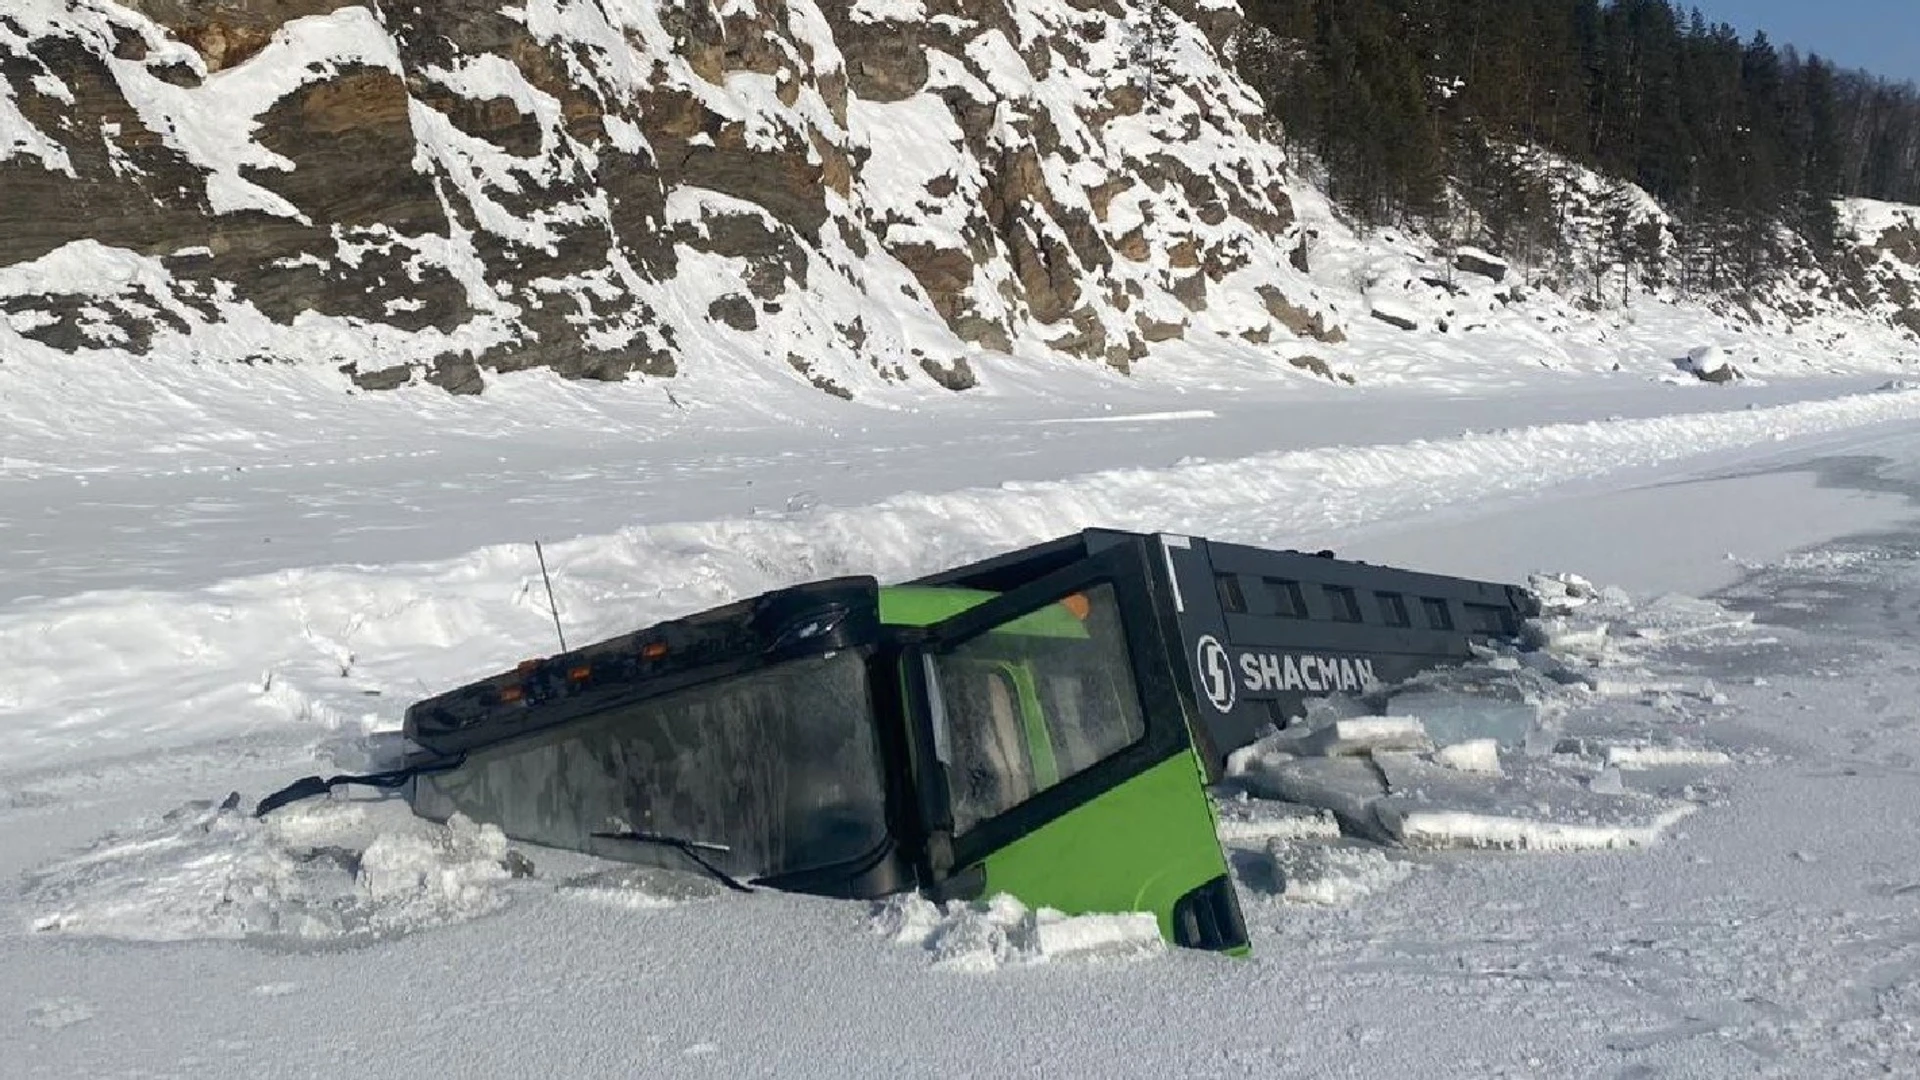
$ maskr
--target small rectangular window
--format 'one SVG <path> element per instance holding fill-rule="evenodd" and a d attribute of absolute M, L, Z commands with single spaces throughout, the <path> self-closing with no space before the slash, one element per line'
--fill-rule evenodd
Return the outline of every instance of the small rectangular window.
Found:
<path fill-rule="evenodd" d="M 1501 636 L 1510 636 L 1515 632 L 1509 610 L 1495 606 L 1469 603 L 1464 605 L 1467 613 L 1468 628 L 1470 632 Z"/>
<path fill-rule="evenodd" d="M 1269 577 L 1263 579 L 1269 590 L 1276 608 L 1275 614 L 1282 617 L 1303 619 L 1308 617 L 1308 611 L 1299 582 Z"/>
<path fill-rule="evenodd" d="M 1454 624 L 1448 604 L 1444 599 L 1432 598 L 1422 598 L 1421 602 L 1429 628 L 1436 630 L 1449 631 L 1454 629 Z"/>
<path fill-rule="evenodd" d="M 1246 600 L 1236 575 L 1223 573 L 1215 575 L 1216 589 L 1222 609 L 1229 613 L 1242 614 L 1248 611 Z"/>
<path fill-rule="evenodd" d="M 1381 592 L 1376 594 L 1383 621 L 1388 626 L 1405 628 L 1411 626 L 1411 620 L 1404 596 L 1396 593 Z"/>
<path fill-rule="evenodd" d="M 1338 622 L 1357 623 L 1363 620 L 1355 591 L 1345 587 L 1329 585 L 1323 587 L 1329 607 L 1330 619 Z"/>

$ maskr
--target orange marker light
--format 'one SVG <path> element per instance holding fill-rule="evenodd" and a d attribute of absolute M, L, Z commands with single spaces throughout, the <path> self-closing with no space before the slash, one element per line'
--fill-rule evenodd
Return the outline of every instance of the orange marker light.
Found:
<path fill-rule="evenodd" d="M 511 704 L 521 701 L 525 695 L 522 687 L 517 685 L 503 687 L 500 691 L 500 699 L 503 704 Z"/>
<path fill-rule="evenodd" d="M 591 676 L 592 672 L 592 667 L 583 665 L 571 668 L 568 673 L 569 680 L 575 682 L 583 682 L 588 680 Z"/>
<path fill-rule="evenodd" d="M 655 660 L 664 657 L 668 652 L 668 646 L 663 642 L 649 642 L 642 647 L 641 654 L 644 659 Z"/>

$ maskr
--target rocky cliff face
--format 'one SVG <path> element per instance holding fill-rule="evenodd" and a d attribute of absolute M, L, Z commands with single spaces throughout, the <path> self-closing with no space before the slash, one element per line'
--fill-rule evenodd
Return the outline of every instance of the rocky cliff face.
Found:
<path fill-rule="evenodd" d="M 480 390 L 489 371 L 547 365 L 570 377 L 666 376 L 729 362 L 847 394 L 901 380 L 970 386 L 970 359 L 997 352 L 1059 356 L 1124 369 L 1173 338 L 1273 343 L 1340 337 L 1329 308 L 1288 255 L 1297 245 L 1280 152 L 1261 133 L 1261 106 L 1220 57 L 1238 16 L 1230 0 L 1003 0 L 448 0 L 411 6 L 364 0 L 16 0 L 0 12 L 0 349 L 119 350 L 221 360 L 328 362 L 369 388 L 426 379 L 459 393 Z"/>
<path fill-rule="evenodd" d="M 1858 200 L 1843 205 L 1843 233 L 1851 243 L 1845 259 L 1842 277 L 1856 306 L 1881 316 L 1916 338 L 1920 338 L 1920 208 Z"/>

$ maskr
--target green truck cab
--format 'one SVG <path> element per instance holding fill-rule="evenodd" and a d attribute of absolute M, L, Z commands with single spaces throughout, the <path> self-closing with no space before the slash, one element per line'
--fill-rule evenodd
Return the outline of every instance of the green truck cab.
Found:
<path fill-rule="evenodd" d="M 1151 911 L 1169 942 L 1205 950 L 1244 951 L 1248 942 L 1190 731 L 1190 706 L 1167 668 L 1144 547 L 1117 547 L 1002 593 L 949 586 L 880 586 L 869 577 L 801 585 L 540 660 L 411 706 L 403 730 L 425 753 L 408 793 L 416 813 L 438 820 L 459 812 L 522 840 L 625 860 L 714 872 L 737 882 L 832 896 L 872 898 L 915 889 L 943 901 L 1009 893 L 1029 905 L 1073 913 Z"/>
<path fill-rule="evenodd" d="M 795 586 L 537 660 L 411 705 L 403 723 L 411 754 L 393 770 L 370 777 L 307 778 L 262 801 L 256 814 L 347 782 L 403 787 L 415 813 L 440 821 L 461 813 L 527 842 L 706 873 L 736 888 L 768 887 L 851 899 L 917 891 L 940 901 L 1000 895 L 1068 913 L 1152 912 L 1168 942 L 1199 949 L 1244 953 L 1248 938 L 1206 790 L 1233 751 L 1302 713 L 1314 696 L 1365 692 L 1471 656 L 1488 640 L 1511 640 L 1537 606 L 1526 591 L 1510 586 L 1177 536 L 1092 529 L 889 588 L 858 576 Z"/>

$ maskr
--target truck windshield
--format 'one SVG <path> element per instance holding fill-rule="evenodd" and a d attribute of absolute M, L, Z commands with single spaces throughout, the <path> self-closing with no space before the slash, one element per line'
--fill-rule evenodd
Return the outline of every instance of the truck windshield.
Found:
<path fill-rule="evenodd" d="M 701 855 L 737 878 L 762 878 L 843 863 L 873 852 L 885 838 L 884 787 L 863 654 L 844 652 L 828 657 L 806 659 L 688 689 L 470 754 L 462 768 L 420 777 L 415 806 L 428 816 L 445 817 L 457 811 L 530 842 L 676 867 L 684 865 L 672 848 L 593 839 L 591 833 L 635 831 L 720 846 Z"/>
<path fill-rule="evenodd" d="M 1110 586 L 1100 585 L 1006 622 L 929 658 L 938 702 L 936 725 L 941 757 L 947 767 L 955 826 L 961 833 L 1130 746 L 1145 735 L 1145 725 L 1116 599 Z"/>

